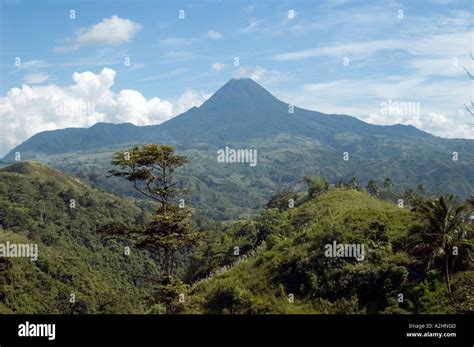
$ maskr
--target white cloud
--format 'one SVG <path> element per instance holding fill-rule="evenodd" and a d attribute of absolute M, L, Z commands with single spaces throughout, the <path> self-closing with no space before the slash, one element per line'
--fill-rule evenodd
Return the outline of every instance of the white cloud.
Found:
<path fill-rule="evenodd" d="M 167 37 L 160 39 L 159 43 L 163 46 L 167 46 L 171 47 L 176 46 L 190 46 L 202 42 L 202 40 L 206 39 L 216 40 L 221 38 L 224 36 L 219 32 L 212 30 L 210 30 L 201 36 L 193 37 Z"/>
<path fill-rule="evenodd" d="M 10 89 L 5 96 L 0 98 L 0 132 L 2 136 L 0 140 L 0 157 L 12 148 L 38 132 L 69 127 L 89 127 L 98 122 L 104 122 L 119 123 L 128 122 L 139 125 L 159 124 L 188 109 L 193 106 L 198 106 L 210 96 L 204 93 L 191 90 L 187 90 L 179 97 L 175 103 L 155 97 L 148 99 L 136 90 L 123 89 L 116 93 L 112 89 L 116 75 L 115 71 L 105 67 L 100 73 L 96 74 L 89 71 L 73 74 L 73 84 L 65 87 L 61 87 L 54 84 L 33 86 L 26 84 Z"/>
<path fill-rule="evenodd" d="M 78 49 L 81 45 L 96 44 L 101 44 L 113 46 L 118 46 L 127 42 L 139 31 L 143 28 L 141 25 L 128 19 L 124 19 L 114 15 L 112 17 L 103 19 L 100 23 L 94 25 L 86 29 L 80 29 L 77 34 L 73 39 L 67 39 L 63 45 L 56 48 L 61 51 Z"/>
<path fill-rule="evenodd" d="M 281 82 L 290 80 L 291 79 L 289 75 L 281 72 L 277 70 L 268 70 L 262 67 L 258 66 L 242 66 L 235 70 L 234 75 L 235 78 L 250 78 L 261 83 L 267 84 L 276 84 Z"/>
<path fill-rule="evenodd" d="M 237 69 L 234 75 L 238 78 L 250 78 L 256 81 L 259 81 L 265 73 L 265 69 L 259 66 L 252 67 L 248 67 L 242 66 Z"/>
<path fill-rule="evenodd" d="M 207 37 L 211 39 L 218 39 L 222 37 L 222 34 L 218 32 L 213 30 L 209 30 L 207 33 Z"/>
<path fill-rule="evenodd" d="M 188 69 L 180 68 L 172 70 L 160 74 L 149 76 L 142 78 L 141 77 L 138 81 L 142 82 L 159 80 L 168 79 L 178 76 L 180 76 L 188 72 Z"/>
<path fill-rule="evenodd" d="M 184 112 L 195 106 L 198 107 L 212 95 L 207 93 L 195 91 L 188 88 L 178 99 L 176 102 L 174 112 L 175 114 L 179 114 Z"/>
<path fill-rule="evenodd" d="M 297 90 L 289 92 L 276 92 L 277 97 L 292 104 L 305 108 L 331 114 L 345 114 L 357 117 L 369 123 L 385 125 L 392 124 L 410 124 L 436 135 L 446 137 L 455 137 L 474 138 L 474 129 L 468 128 L 467 123 L 473 123 L 472 117 L 463 110 L 463 105 L 471 100 L 471 81 L 467 79 L 434 81 L 423 77 L 408 78 L 404 76 L 393 76 L 381 78 L 364 78 L 357 80 L 339 80 L 322 83 L 307 84 Z M 381 111 L 383 103 L 388 103 L 390 99 L 393 102 L 419 104 L 419 114 L 412 112 L 384 115 Z"/>
<path fill-rule="evenodd" d="M 114 70 L 105 67 L 99 74 L 95 74 L 92 72 L 88 71 L 80 73 L 74 72 L 72 76 L 75 84 L 69 87 L 70 90 L 73 97 L 84 100 L 102 103 L 109 103 L 113 102 L 114 93 L 109 89 L 113 86 L 116 74 Z"/>
<path fill-rule="evenodd" d="M 41 131 L 74 126 L 89 126 L 105 119 L 105 114 L 98 112 L 94 112 L 78 115 L 73 114 L 66 117 L 58 111 L 60 105 L 85 104 L 87 101 L 76 97 L 72 91 L 64 89 L 52 84 L 45 86 L 30 86 L 25 84 L 20 88 L 14 88 L 10 89 L 5 97 L 0 98 L 0 117 L 2 121 L 0 124 L 0 132 L 3 136 L 0 140 L 0 155 L 3 155 L 14 146 L 25 140 L 36 133 Z"/>
<path fill-rule="evenodd" d="M 255 31 L 265 20 L 263 19 L 256 20 L 254 19 L 250 21 L 248 25 L 240 30 L 241 33 L 250 33 Z"/>
<path fill-rule="evenodd" d="M 474 138 L 474 130 L 467 125 L 468 124 L 456 122 L 452 116 L 448 116 L 444 114 L 434 112 L 430 112 L 427 114 L 408 116 L 397 116 L 395 117 L 391 116 L 390 121 L 387 121 L 387 117 L 376 114 L 358 117 L 365 121 L 372 124 L 386 125 L 397 124 L 403 124 L 412 125 L 435 135 L 447 138 Z"/>
<path fill-rule="evenodd" d="M 97 24 L 86 30 L 80 32 L 77 39 L 80 44 L 101 43 L 116 46 L 129 41 L 135 34 L 137 32 L 142 29 L 141 25 L 127 19 L 123 19 L 115 15 L 110 18 L 105 18 L 102 22 Z"/>
<path fill-rule="evenodd" d="M 470 66 L 469 60 L 465 57 L 456 57 L 452 57 L 432 58 L 418 58 L 412 59 L 407 62 L 407 66 L 414 70 L 418 74 L 425 76 L 460 76 L 465 75 L 465 71 L 460 66 Z"/>
<path fill-rule="evenodd" d="M 122 65 L 116 59 L 123 59 L 123 56 L 112 58 L 106 58 L 102 56 L 86 56 L 84 57 L 78 57 L 65 61 L 57 62 L 59 61 L 50 61 L 38 60 L 22 61 L 20 66 L 16 68 L 20 71 L 27 71 L 25 70 L 36 72 L 42 69 L 56 69 L 59 67 L 82 67 L 86 66 L 99 67 L 115 65 Z"/>
<path fill-rule="evenodd" d="M 366 56 L 380 50 L 400 49 L 407 45 L 404 40 L 373 40 L 375 41 L 370 41 L 354 43 L 347 43 L 330 45 L 309 49 L 276 54 L 273 59 L 277 61 L 296 61 L 319 56 L 339 56 L 364 54 Z"/>
<path fill-rule="evenodd" d="M 218 62 L 217 62 L 213 64 L 212 63 L 211 67 L 213 70 L 218 71 L 222 70 L 226 65 L 226 64 Z"/>
<path fill-rule="evenodd" d="M 384 51 L 402 50 L 412 55 L 400 62 L 400 66 L 412 69 L 414 72 L 425 76 L 430 75 L 458 75 L 462 73 L 461 65 L 468 64 L 466 57 L 467 52 L 472 43 L 472 33 L 469 29 L 465 31 L 442 34 L 421 35 L 406 39 L 371 40 L 363 42 L 349 42 L 326 45 L 320 47 L 293 51 L 276 54 L 272 58 L 276 61 L 298 61 L 311 58 L 320 57 L 333 57 L 338 59 L 347 56 L 353 61 L 355 59 L 366 59 L 375 53 Z M 452 63 L 456 57 L 458 61 L 458 67 Z"/>
<path fill-rule="evenodd" d="M 162 100 L 158 97 L 154 97 L 148 100 L 139 92 L 134 90 L 121 90 L 116 96 L 116 113 L 114 118 L 114 122 L 129 122 L 138 125 L 145 125 L 162 123 L 173 115 L 173 107 L 171 102 Z"/>
<path fill-rule="evenodd" d="M 27 84 L 40 84 L 45 82 L 50 79 L 51 76 L 46 74 L 40 73 L 27 73 L 23 78 L 23 82 Z"/>
<path fill-rule="evenodd" d="M 17 68 L 21 70 L 34 69 L 41 68 L 49 66 L 49 64 L 42 60 L 31 60 L 29 61 L 22 61 L 20 66 Z"/>

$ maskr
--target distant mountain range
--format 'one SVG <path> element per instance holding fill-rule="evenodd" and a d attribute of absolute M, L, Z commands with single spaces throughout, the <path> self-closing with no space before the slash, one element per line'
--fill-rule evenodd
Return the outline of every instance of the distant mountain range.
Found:
<path fill-rule="evenodd" d="M 69 128 L 38 133 L 8 153 L 4 159 L 11 160 L 15 152 L 19 151 L 23 154 L 54 154 L 102 148 L 133 142 L 173 143 L 186 147 L 191 147 L 195 144 L 203 142 L 220 145 L 226 142 L 237 141 L 245 141 L 251 138 L 274 136 L 280 134 L 308 137 L 333 146 L 338 144 L 337 134 L 346 133 L 357 134 L 365 138 L 383 136 L 400 138 L 405 137 L 421 139 L 434 138 L 429 134 L 419 130 L 412 126 L 399 125 L 383 126 L 368 124 L 353 117 L 342 115 L 329 115 L 296 107 L 290 112 L 290 105 L 279 100 L 251 79 L 231 79 L 200 107 L 194 107 L 182 114 L 160 125 L 144 126 L 135 126 L 129 123 L 118 124 L 98 123 L 90 128 Z"/>
<path fill-rule="evenodd" d="M 9 152 L 3 161 L 14 161 L 14 152 L 20 152 L 22 160 L 42 160 L 71 173 L 71 166 L 76 161 L 85 160 L 97 170 L 114 149 L 126 147 L 133 143 L 165 143 L 175 145 L 179 151 L 185 152 L 193 160 L 187 175 L 197 180 L 198 190 L 229 190 L 229 185 L 236 184 L 240 193 L 252 196 L 256 206 L 261 206 L 263 201 L 277 190 L 294 186 L 303 175 L 314 174 L 326 176 L 333 183 L 356 175 L 363 183 L 370 179 L 382 180 L 385 175 L 391 177 L 399 189 L 411 185 L 422 183 L 434 192 L 451 192 L 464 195 L 470 194 L 474 187 L 474 141 L 463 139 L 442 139 L 407 125 L 382 126 L 369 124 L 348 115 L 325 114 L 295 107 L 279 100 L 252 79 L 232 79 L 199 107 L 194 107 L 186 112 L 159 125 L 145 126 L 99 123 L 89 128 L 71 128 L 42 132 L 35 135 Z M 216 152 L 226 146 L 258 150 L 258 165 L 253 169 L 243 165 L 221 164 L 216 161 Z M 348 160 L 343 160 L 344 151 L 348 153 Z M 458 160 L 453 160 L 453 152 L 457 152 Z M 239 197 L 228 197 L 231 201 Z"/>

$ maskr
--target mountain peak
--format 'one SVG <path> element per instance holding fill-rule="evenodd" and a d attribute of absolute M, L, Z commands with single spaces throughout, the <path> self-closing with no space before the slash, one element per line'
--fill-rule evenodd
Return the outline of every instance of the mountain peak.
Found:
<path fill-rule="evenodd" d="M 249 87 L 258 87 L 263 88 L 257 82 L 250 78 L 232 78 L 223 86 L 228 85 L 232 85 L 240 87 L 248 86 Z"/>
<path fill-rule="evenodd" d="M 274 104 L 275 102 L 282 103 L 269 92 L 259 84 L 250 78 L 239 78 L 241 79 L 232 78 L 212 95 L 202 106 L 204 109 L 217 108 L 228 106 L 233 106 L 242 107 L 242 105 L 263 106 L 263 105 Z"/>

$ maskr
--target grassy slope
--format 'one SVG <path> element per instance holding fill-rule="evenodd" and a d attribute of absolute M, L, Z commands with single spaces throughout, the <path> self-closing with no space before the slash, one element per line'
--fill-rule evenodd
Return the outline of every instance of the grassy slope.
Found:
<path fill-rule="evenodd" d="M 223 272 L 197 284 L 193 291 L 196 311 L 211 313 L 376 313 L 454 312 L 449 308 L 441 273 L 433 272 L 428 279 L 420 274 L 421 262 L 405 252 L 407 229 L 417 223 L 416 216 L 407 209 L 400 209 L 396 205 L 376 199 L 365 193 L 353 190 L 335 189 L 320 195 L 315 199 L 283 214 L 271 213 L 269 225 L 273 228 L 260 224 L 258 229 L 267 228 L 270 232 L 266 239 L 267 246 L 264 250 Z M 353 259 L 327 258 L 324 254 L 324 246 L 334 240 L 340 243 L 361 243 L 365 245 L 366 260 L 359 262 Z M 232 252 L 233 245 L 241 245 L 245 236 L 240 228 L 234 235 L 232 242 L 226 242 Z M 404 294 L 404 303 L 398 305 L 396 298 L 399 293 Z M 289 302 L 289 294 L 294 294 L 294 303 Z M 472 271 L 463 274 L 472 277 Z"/>

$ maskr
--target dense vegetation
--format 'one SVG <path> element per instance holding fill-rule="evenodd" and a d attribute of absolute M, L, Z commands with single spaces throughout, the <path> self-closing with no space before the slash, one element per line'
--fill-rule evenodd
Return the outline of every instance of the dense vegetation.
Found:
<path fill-rule="evenodd" d="M 0 313 L 139 313 L 147 310 L 154 287 L 152 279 L 159 278 L 160 272 L 153 258 L 146 253 L 133 250 L 127 255 L 125 249 L 130 244 L 102 239 L 96 230 L 112 222 L 118 222 L 130 225 L 145 220 L 148 209 L 143 203 L 119 197 L 93 189 L 77 179 L 38 163 L 22 162 L 0 170 L 0 245 L 7 242 L 25 244 L 35 243 L 39 245 L 39 256 L 37 261 L 23 258 L 0 258 Z M 74 199 L 75 207 L 71 208 L 71 199 Z"/>
<path fill-rule="evenodd" d="M 209 313 L 447 313 L 473 312 L 474 270 L 470 251 L 473 245 L 472 230 L 464 234 L 465 238 L 454 261 L 450 262 L 452 297 L 446 289 L 443 254 L 431 246 L 437 238 L 432 238 L 431 243 L 417 241 L 422 235 L 433 235 L 428 232 L 432 226 L 424 221 L 422 212 L 408 207 L 400 208 L 393 203 L 377 199 L 364 192 L 349 188 L 337 188 L 317 195 L 301 205 L 283 212 L 275 208 L 268 209 L 252 220 L 231 225 L 217 243 L 210 242 L 196 254 L 189 272 L 190 278 L 204 277 L 194 285 L 193 293 L 197 311 Z M 324 246 L 335 240 L 339 243 L 364 244 L 366 248 L 365 260 L 360 262 L 353 258 L 327 258 L 324 253 Z M 233 256 L 235 247 L 241 250 L 239 256 Z M 242 258 L 242 253 L 251 255 Z M 426 267 L 431 258 L 432 265 Z M 450 236 L 455 235 L 451 229 Z"/>
<path fill-rule="evenodd" d="M 187 287 L 182 290 L 186 298 L 172 312 L 198 313 L 465 313 L 473 310 L 474 270 L 471 251 L 473 246 L 472 229 L 466 220 L 469 211 L 458 207 L 463 203 L 451 198 L 437 199 L 427 194 L 423 187 L 410 188 L 403 195 L 393 192 L 391 179 L 371 182 L 364 189 L 355 177 L 331 187 L 326 179 L 306 176 L 301 191 L 282 191 L 274 195 L 259 214 L 244 220 L 217 223 L 209 219 L 196 219 L 188 226 L 202 234 L 197 247 L 189 247 L 175 256 L 176 274 Z M 108 238 L 104 232 L 110 225 L 135 227 L 149 224 L 157 210 L 152 204 L 123 198 L 91 188 L 84 183 L 85 178 L 72 177 L 37 163 L 22 162 L 0 170 L 0 242 L 36 243 L 40 244 L 40 259 L 34 263 L 28 259 L 5 258 L 0 261 L 0 313 L 79 313 L 146 312 L 161 313 L 165 312 L 166 300 L 158 285 L 163 283 L 163 258 L 159 251 L 141 250 L 131 238 L 118 241 Z M 364 260 L 325 256 L 325 245 L 333 243 L 362 244 L 366 247 Z M 438 227 L 439 218 L 446 218 L 446 228 Z M 70 199 L 76 199 L 76 208 L 70 209 Z M 130 246 L 130 255 L 124 255 L 124 246 Z M 70 293 L 75 293 L 75 303 L 70 302 Z M 398 198 L 404 198 L 403 208 L 399 203 Z"/>

